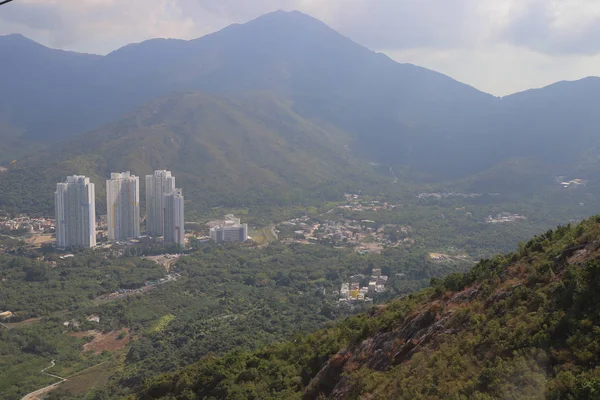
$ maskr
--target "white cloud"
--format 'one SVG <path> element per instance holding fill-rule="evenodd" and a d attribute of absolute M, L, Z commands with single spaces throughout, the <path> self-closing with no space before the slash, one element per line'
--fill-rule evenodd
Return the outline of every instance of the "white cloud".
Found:
<path fill-rule="evenodd" d="M 481 48 L 476 51 L 461 49 L 440 50 L 436 51 L 427 50 L 383 51 L 398 62 L 407 62 L 423 66 L 430 69 L 442 72 L 460 81 L 471 85 L 481 90 L 499 96 L 503 96 L 528 89 L 546 86 L 560 80 L 576 80 L 589 76 L 597 75 L 600 70 L 600 54 L 591 56 L 574 54 L 552 55 L 535 52 L 525 48 L 516 47 L 508 44 L 501 44 L 490 47 Z"/>
<path fill-rule="evenodd" d="M 173 37 L 191 39 L 220 29 L 231 22 L 214 15 L 200 8 L 195 7 L 195 13 L 190 14 L 180 0 L 130 0 L 126 1 L 106 0 L 22 0 L 9 8 L 4 7 L 0 16 L 0 34 L 20 32 L 51 47 L 101 53 L 106 53 L 126 44 L 157 37 Z"/>
<path fill-rule="evenodd" d="M 514 5 L 512 10 L 511 18 L 504 31 L 500 32 L 497 40 L 505 40 L 516 45 L 525 47 L 548 54 L 570 53 L 575 54 L 596 54 L 600 52 L 600 3 L 596 0 L 524 0 Z"/>
<path fill-rule="evenodd" d="M 156 37 L 195 38 L 222 28 L 233 22 L 244 22 L 276 9 L 290 10 L 297 9 L 319 18 L 340 32 L 373 49 L 382 49 L 398 61 L 415 63 L 443 72 L 486 91 L 502 94 L 563 79 L 574 79 L 599 73 L 600 69 L 600 1 L 596 0 L 126 0 L 20 0 L 3 7 L 0 13 L 0 34 L 21 33 L 48 46 L 87 52 L 106 53 L 126 44 Z"/>

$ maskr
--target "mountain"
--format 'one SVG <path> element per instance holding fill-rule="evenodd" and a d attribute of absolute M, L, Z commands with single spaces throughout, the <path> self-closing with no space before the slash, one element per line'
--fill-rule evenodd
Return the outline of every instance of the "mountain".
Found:
<path fill-rule="evenodd" d="M 87 128 L 82 120 L 84 116 L 70 112 L 69 106 L 80 94 L 79 82 L 84 79 L 95 62 L 102 58 L 97 56 L 50 49 L 19 35 L 0 36 L 0 53 L 4 55 L 1 67 L 0 90 L 8 101 L 3 105 L 0 120 L 18 129 L 24 130 L 26 137 L 50 140 L 63 128 L 66 118 L 76 131 Z M 31 135 L 29 131 L 35 131 L 37 135 Z"/>
<path fill-rule="evenodd" d="M 96 127 L 153 98 L 181 90 L 198 90 L 215 93 L 269 91 L 291 100 L 295 111 L 307 118 L 324 121 L 354 134 L 362 140 L 360 148 L 367 156 L 389 160 L 400 155 L 408 160 L 421 158 L 412 154 L 411 147 L 420 147 L 410 141 L 421 140 L 431 144 L 429 136 L 439 129 L 456 131 L 461 122 L 476 115 L 483 105 L 494 103 L 496 99 L 438 73 L 408 64 L 398 64 L 385 56 L 371 51 L 338 34 L 321 22 L 298 12 L 276 12 L 242 25 L 234 25 L 218 32 L 193 41 L 170 40 L 153 40 L 124 47 L 104 57 L 81 55 L 48 49 L 38 45 L 11 46 L 14 37 L 4 37 L 0 42 L 10 43 L 0 48 L 11 60 L 14 52 L 25 54 L 12 63 L 15 67 L 0 66 L 0 85 L 10 97 L 18 99 L 10 115 L 14 125 L 22 128 L 27 138 L 50 140 L 61 139 Z M 31 69 L 42 65 L 35 81 L 30 81 Z M 32 109 L 35 104 L 36 119 L 27 118 Z M 42 58 L 56 56 L 57 62 L 45 62 Z M 29 65 L 21 74 L 17 67 L 21 64 Z M 396 147 L 389 150 L 389 142 Z"/>
<path fill-rule="evenodd" d="M 211 398 L 312 399 L 316 398 L 343 399 L 367 398 L 372 399 L 507 399 L 585 399 L 598 398 L 600 391 L 600 358 L 598 350 L 600 271 L 599 253 L 600 217 L 595 217 L 577 226 L 564 226 L 536 237 L 516 252 L 481 261 L 468 273 L 451 275 L 444 279 L 433 279 L 429 289 L 374 308 L 367 313 L 352 317 L 310 335 L 299 334 L 293 340 L 253 352 L 232 352 L 222 357 L 208 356 L 188 367 L 147 380 L 135 399 L 198 399 Z"/>
<path fill-rule="evenodd" d="M 517 171 L 518 187 L 526 187 L 540 181 L 551 182 L 555 175 L 570 175 L 590 179 L 600 172 L 600 144 L 595 133 L 599 117 L 593 108 L 600 97 L 600 79 L 590 78 L 575 82 L 565 82 L 499 99 L 438 73 L 414 65 L 397 63 L 386 56 L 372 51 L 339 34 L 320 21 L 299 12 L 275 12 L 191 41 L 156 39 L 126 46 L 105 56 L 87 55 L 49 49 L 20 36 L 0 37 L 0 50 L 9 62 L 0 64 L 0 89 L 12 102 L 0 112 L 1 162 L 21 157 L 25 149 L 51 145 L 99 128 L 154 99 L 185 91 L 198 91 L 219 96 L 239 96 L 248 93 L 268 93 L 285 102 L 291 112 L 306 121 L 351 139 L 350 150 L 361 159 L 395 167 L 416 182 L 447 182 L 503 173 L 503 166 L 518 158 L 525 165 L 536 165 L 535 170 Z"/>
<path fill-rule="evenodd" d="M 27 206 L 42 213 L 51 213 L 55 184 L 71 174 L 86 174 L 95 182 L 98 211 L 104 210 L 103 197 L 105 182 L 111 171 L 131 171 L 140 177 L 157 169 L 171 169 L 177 178 L 178 187 L 183 187 L 190 207 L 188 211 L 223 205 L 265 205 L 297 203 L 303 200 L 324 201 L 344 192 L 346 183 L 368 179 L 371 170 L 348 150 L 352 140 L 348 135 L 331 128 L 326 129 L 304 119 L 293 111 L 288 101 L 265 92 L 226 97 L 194 92 L 187 92 L 156 99 L 110 124 L 84 135 L 73 138 L 18 161 L 0 180 L 0 202 L 7 207 Z"/>

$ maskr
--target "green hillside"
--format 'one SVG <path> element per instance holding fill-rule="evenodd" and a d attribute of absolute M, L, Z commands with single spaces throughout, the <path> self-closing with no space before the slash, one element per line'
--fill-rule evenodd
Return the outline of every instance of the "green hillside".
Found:
<path fill-rule="evenodd" d="M 224 205 L 284 205 L 308 200 L 318 202 L 343 194 L 345 182 L 357 183 L 369 175 L 369 168 L 355 158 L 350 151 L 351 139 L 344 133 L 333 128 L 325 129 L 302 118 L 293 112 L 289 103 L 267 93 L 259 93 L 228 97 L 219 97 L 193 92 L 155 100 L 111 124 L 91 133 L 74 138 L 21 160 L 5 174 L 0 175 L 0 203 L 11 209 L 51 214 L 55 184 L 70 174 L 87 174 L 96 184 L 97 208 L 104 210 L 103 196 L 106 177 L 112 172 L 129 170 L 140 176 L 151 173 L 154 169 L 169 169 L 176 175 L 178 186 L 182 187 L 191 211 Z"/>
<path fill-rule="evenodd" d="M 600 235 L 600 217 L 595 217 L 577 226 L 565 226 L 536 237 L 514 253 L 479 262 L 470 272 L 432 280 L 430 289 L 394 301 L 310 335 L 298 334 L 294 340 L 253 352 L 232 352 L 223 357 L 207 357 L 179 371 L 149 379 L 136 399 L 292 399 L 297 398 L 370 399 L 591 399 L 600 397 L 600 320 L 598 310 L 600 287 L 599 239 Z"/>

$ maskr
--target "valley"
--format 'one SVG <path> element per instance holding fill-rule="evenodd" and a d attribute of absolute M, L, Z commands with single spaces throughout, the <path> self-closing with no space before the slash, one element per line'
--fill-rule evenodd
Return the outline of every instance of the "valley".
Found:
<path fill-rule="evenodd" d="M 499 98 L 426 68 L 394 60 L 357 43 L 306 13 L 277 11 L 192 40 L 154 39 L 127 45 L 102 56 L 52 49 L 19 35 L 0 36 L 0 90 L 8 100 L 0 112 L 0 400 L 215 399 L 477 399 L 514 398 L 584 399 L 600 397 L 599 321 L 597 310 L 600 276 L 600 204 L 599 77 L 565 81 Z M 57 245 L 60 210 L 72 209 L 69 224 L 87 226 L 86 247 Z M 134 209 L 135 234 L 117 240 L 108 233 L 126 205 Z M 58 184 L 74 174 L 83 179 L 86 199 L 56 195 Z M 168 241 L 159 221 L 169 216 L 180 241 Z M 218 236 L 212 226 L 237 228 L 235 243 Z M 110 178 L 130 182 L 128 193 Z M 146 203 L 139 201 L 147 186 Z"/>
<path fill-rule="evenodd" d="M 428 286 L 432 278 L 469 270 L 477 260 L 505 251 L 515 251 L 517 243 L 549 227 L 551 219 L 581 219 L 589 210 L 576 203 L 574 208 L 555 208 L 561 212 L 553 216 L 550 206 L 533 209 L 514 204 L 501 195 L 485 196 L 422 196 L 424 192 L 416 191 L 410 194 L 377 196 L 346 194 L 342 200 L 308 208 L 292 207 L 284 213 L 295 217 L 274 223 L 276 235 L 261 243 L 220 245 L 208 244 L 191 239 L 184 254 L 169 254 L 157 244 L 129 244 L 122 251 L 114 246 L 74 253 L 68 257 L 50 248 L 22 245 L 21 255 L 16 255 L 17 247 L 7 247 L 2 263 L 0 308 L 12 311 L 18 320 L 38 317 L 35 323 L 15 327 L 0 334 L 8 345 L 23 335 L 50 347 L 12 349 L 16 357 L 28 354 L 19 366 L 27 375 L 21 377 L 19 389 L 6 382 L 3 390 L 7 393 L 40 387 L 44 380 L 36 371 L 39 362 L 51 357 L 61 362 L 60 373 L 76 374 L 95 363 L 111 362 L 111 376 L 118 372 L 119 380 L 104 384 L 104 390 L 126 391 L 123 386 L 135 387 L 155 373 L 180 368 L 211 353 L 225 354 L 234 349 L 258 350 L 265 345 L 290 338 L 299 330 L 308 332 L 369 308 L 371 302 L 339 301 L 345 285 L 369 285 L 365 279 L 377 268 L 388 278 L 382 291 L 367 294 L 378 308 L 390 300 Z M 84 332 L 119 332 L 123 329 L 131 330 L 131 342 L 116 350 L 100 354 L 84 352 L 92 337 Z M 505 210 L 517 211 L 528 218 L 499 224 L 487 222 L 488 215 Z M 58 399 L 80 398 L 82 391 L 71 393 L 60 385 L 56 393 Z M 208 228 L 195 221 L 189 237 L 206 236 Z M 219 212 L 239 211 L 249 220 L 263 221 L 264 216 L 249 211 L 220 209 Z M 77 335 L 77 342 L 67 342 L 55 336 Z M 585 192 L 557 192 L 568 197 L 585 196 Z M 64 300 L 52 294 L 58 288 L 62 289 Z M 148 250 L 158 255 L 141 257 Z M 95 316 L 99 322 L 91 322 L 90 316 Z"/>

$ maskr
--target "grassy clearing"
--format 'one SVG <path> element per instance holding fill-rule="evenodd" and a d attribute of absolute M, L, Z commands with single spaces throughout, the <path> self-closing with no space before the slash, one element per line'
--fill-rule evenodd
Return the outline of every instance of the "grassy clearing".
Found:
<path fill-rule="evenodd" d="M 109 378 L 120 368 L 120 362 L 117 360 L 111 360 L 91 367 L 69 377 L 67 381 L 61 384 L 58 390 L 60 392 L 68 393 L 72 395 L 79 395 L 84 394 L 91 390 L 105 386 L 108 382 Z"/>
<path fill-rule="evenodd" d="M 163 316 L 152 326 L 151 331 L 152 332 L 160 332 L 164 330 L 168 325 L 171 322 L 176 318 L 174 314 L 168 314 Z"/>
<path fill-rule="evenodd" d="M 278 240 L 277 236 L 274 233 L 272 227 L 266 227 L 268 228 L 252 229 L 250 230 L 249 234 L 252 238 L 253 241 L 262 246 L 267 244 Z"/>

